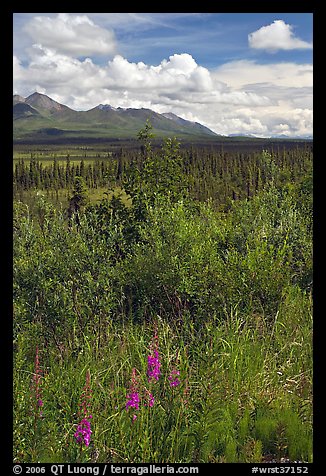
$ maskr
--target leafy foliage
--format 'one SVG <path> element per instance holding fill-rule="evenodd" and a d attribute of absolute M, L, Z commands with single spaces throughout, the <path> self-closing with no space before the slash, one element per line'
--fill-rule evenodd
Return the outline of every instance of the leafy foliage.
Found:
<path fill-rule="evenodd" d="M 270 455 L 305 461 L 312 461 L 312 299 L 312 187 L 309 154 L 298 153 L 298 157 L 266 153 L 249 158 L 212 156 L 211 162 L 189 150 L 185 160 L 176 141 L 167 139 L 158 153 L 151 148 L 151 128 L 149 122 L 139 136 L 144 146 L 143 153 L 126 168 L 122 152 L 111 191 L 97 204 L 88 203 L 84 165 L 74 177 L 72 196 L 78 220 L 67 220 L 67 210 L 53 205 L 40 190 L 32 208 L 20 201 L 14 203 L 14 305 L 15 385 L 14 424 L 15 461 L 140 462 L 260 462 Z M 78 422 L 78 404 L 87 374 L 92 400 L 92 434 L 89 447 L 76 446 L 74 436 Z M 125 407 L 132 369 L 137 369 L 137 381 L 144 394 L 154 396 L 154 405 L 140 408 L 134 420 Z M 36 419 L 31 404 L 31 386 L 36 346 L 40 352 L 43 411 L 44 417 Z M 152 335 L 158 335 L 161 363 L 161 375 L 158 381 L 148 381 L 146 370 Z M 197 193 L 200 169 L 210 199 Z M 131 202 L 126 204 L 116 187 L 123 182 Z M 54 163 L 53 168 L 56 185 L 64 172 Z M 169 377 L 173 370 L 181 383 L 171 387 Z M 70 177 L 71 165 L 67 161 L 65 177 Z M 32 173 L 34 186 L 42 184 Z M 38 165 L 33 161 L 31 169 L 34 173 Z"/>

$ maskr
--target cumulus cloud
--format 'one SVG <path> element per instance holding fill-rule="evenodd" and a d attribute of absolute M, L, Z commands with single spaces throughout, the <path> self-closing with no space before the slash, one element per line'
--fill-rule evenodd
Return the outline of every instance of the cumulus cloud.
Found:
<path fill-rule="evenodd" d="M 25 27 L 35 43 L 27 49 L 27 60 L 20 61 L 19 55 L 13 57 L 14 93 L 27 96 L 35 91 L 41 92 L 77 110 L 88 110 L 103 102 L 116 107 L 150 108 L 160 113 L 172 112 L 186 119 L 199 122 L 220 134 L 251 134 L 262 137 L 274 135 L 299 136 L 312 135 L 312 65 L 291 63 L 258 64 L 254 61 L 243 60 L 230 62 L 211 70 L 200 65 L 193 56 L 187 53 L 174 54 L 154 65 L 141 62 L 132 62 L 116 52 L 115 39 L 113 33 L 98 26 L 85 15 L 70 15 L 60 14 L 55 17 L 42 16 L 33 18 Z M 106 62 L 98 62 L 98 54 L 106 55 Z M 261 37 L 254 36 L 252 42 L 258 46 Z M 295 38 L 291 32 L 292 44 Z"/>
<path fill-rule="evenodd" d="M 115 92 L 129 91 L 135 99 L 155 103 L 168 99 L 173 102 L 177 100 L 181 101 L 185 100 L 188 105 L 195 104 L 226 103 L 239 104 L 266 105 L 270 103 L 269 99 L 265 96 L 260 96 L 252 92 L 248 93 L 244 91 L 230 91 L 226 84 L 213 77 L 207 69 L 198 65 L 191 55 L 185 53 L 172 55 L 169 59 L 165 59 L 157 66 L 147 65 L 143 62 L 133 63 L 118 54 L 104 66 L 97 65 L 89 58 L 81 60 L 60 53 L 36 43 L 30 51 L 31 60 L 27 68 L 21 68 L 15 82 L 23 78 L 24 85 L 31 88 L 36 82 L 40 84 L 49 91 L 59 93 L 60 87 L 63 95 L 65 90 L 73 90 L 76 96 L 82 96 L 88 90 L 98 90 L 98 98 L 105 89 L 107 97 L 111 91 L 113 98 Z M 97 104 L 89 104 L 90 108 Z"/>
<path fill-rule="evenodd" d="M 313 82 L 313 68 L 311 64 L 298 64 L 289 62 L 268 64 L 259 64 L 253 61 L 243 60 L 226 63 L 215 69 L 212 73 L 213 78 L 217 78 L 227 84 L 231 90 L 241 92 L 245 91 L 248 96 L 251 92 L 257 97 L 267 97 L 270 102 L 263 108 L 253 107 L 252 103 L 246 107 L 236 108 L 230 105 L 229 110 L 224 112 L 222 124 L 225 132 L 230 131 L 233 126 L 237 128 L 238 133 L 245 134 L 250 123 L 253 127 L 251 133 L 258 136 L 275 135 L 281 135 L 290 137 L 297 136 L 311 136 L 313 132 L 312 116 Z M 254 119 L 259 120 L 262 127 L 257 123 Z M 238 119 L 233 122 L 233 118 Z"/>
<path fill-rule="evenodd" d="M 21 64 L 18 58 L 14 55 L 13 58 L 13 77 L 14 77 L 16 81 L 20 81 L 22 78 Z"/>
<path fill-rule="evenodd" d="M 260 64 L 252 60 L 240 60 L 226 63 L 215 69 L 213 74 L 220 80 L 235 88 L 239 88 L 246 87 L 251 84 L 272 84 L 278 87 L 295 87 L 299 88 L 308 87 L 312 87 L 313 83 L 313 68 L 312 64 L 300 64 L 292 62 L 271 63 L 267 64 Z"/>
<path fill-rule="evenodd" d="M 66 55 L 38 44 L 33 46 L 30 52 L 30 63 L 24 67 L 14 56 L 14 91 L 25 96 L 37 90 L 75 109 L 84 110 L 94 107 L 100 103 L 108 103 L 115 107 L 149 108 L 161 113 L 171 111 L 186 119 L 200 122 L 220 134 L 252 134 L 257 136 L 282 135 L 295 136 L 312 135 L 312 110 L 306 107 L 312 97 L 312 67 L 308 65 L 283 64 L 261 65 L 249 61 L 231 62 L 211 71 L 197 64 L 193 57 L 187 53 L 171 55 L 168 59 L 163 59 L 159 65 L 148 65 L 142 62 L 134 63 L 118 55 L 104 65 L 98 65 L 89 58 L 83 60 Z"/>
<path fill-rule="evenodd" d="M 115 53 L 116 49 L 116 42 L 114 33 L 110 30 L 102 28 L 96 24 L 85 15 L 70 15 L 62 13 L 57 15 L 57 17 L 38 16 L 34 17 L 25 25 L 24 29 L 33 40 L 45 47 L 52 48 L 60 52 L 80 56 L 86 56 L 94 54 L 99 55 L 109 55 Z"/>
<path fill-rule="evenodd" d="M 256 49 L 263 49 L 271 52 L 275 52 L 279 50 L 308 49 L 312 49 L 312 44 L 297 38 L 294 34 L 292 25 L 287 24 L 282 20 L 275 20 L 272 24 L 262 27 L 256 31 L 249 34 L 248 37 L 248 42 L 250 47 Z"/>
<path fill-rule="evenodd" d="M 213 84 L 208 70 L 198 65 L 191 55 L 187 54 L 176 54 L 169 57 L 169 60 L 164 59 L 158 66 L 153 66 L 147 65 L 142 62 L 136 63 L 131 62 L 119 55 L 116 55 L 113 60 L 108 62 L 107 67 L 101 69 L 106 78 L 106 85 L 111 88 L 116 89 L 123 89 L 128 88 L 134 90 L 144 90 L 151 88 L 153 94 L 162 92 L 193 91 L 200 92 L 213 90 Z"/>

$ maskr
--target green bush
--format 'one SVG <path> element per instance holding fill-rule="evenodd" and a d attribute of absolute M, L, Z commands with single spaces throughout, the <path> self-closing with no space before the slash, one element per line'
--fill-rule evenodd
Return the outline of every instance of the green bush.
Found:
<path fill-rule="evenodd" d="M 312 461 L 312 298 L 311 221 L 303 204 L 311 205 L 311 184 L 307 178 L 294 185 L 276 183 L 280 178 L 270 157 L 264 155 L 266 188 L 247 200 L 229 202 L 227 213 L 217 211 L 212 201 L 196 204 L 176 183 L 171 193 L 164 193 L 164 187 L 173 180 L 173 171 L 180 172 L 179 153 L 175 143 L 171 141 L 165 144 L 160 160 L 156 161 L 147 143 L 144 168 L 129 181 L 132 202 L 127 204 L 116 194 L 96 205 L 80 206 L 77 221 L 68 221 L 66 214 L 39 195 L 32 209 L 18 201 L 14 207 L 14 427 L 15 461 L 40 462 L 262 462 L 266 456 L 288 457 L 292 460 Z M 87 448 L 77 444 L 74 437 L 86 375 L 90 376 L 92 423 L 91 443 Z M 125 407 L 133 371 L 144 394 L 152 393 L 155 399 L 154 407 L 141 407 L 135 418 Z M 162 375 L 158 382 L 149 382 L 146 372 L 154 334 L 159 344 Z M 37 411 L 35 384 L 35 351 L 41 358 L 42 418 Z M 171 388 L 169 378 L 171 370 L 179 371 L 180 385 Z M 167 170 L 169 175 L 155 185 L 155 173 Z"/>

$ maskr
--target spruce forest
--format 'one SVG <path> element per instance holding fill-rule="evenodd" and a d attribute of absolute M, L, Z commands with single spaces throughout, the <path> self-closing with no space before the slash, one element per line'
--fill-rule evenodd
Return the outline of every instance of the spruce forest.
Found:
<path fill-rule="evenodd" d="M 238 142 L 189 145 L 172 137 L 158 141 L 148 120 L 133 144 L 65 145 L 20 146 L 15 149 L 13 171 L 14 211 L 14 323 L 14 443 L 14 462 L 91 463 L 259 463 L 273 461 L 312 462 L 312 191 L 312 142 Z"/>

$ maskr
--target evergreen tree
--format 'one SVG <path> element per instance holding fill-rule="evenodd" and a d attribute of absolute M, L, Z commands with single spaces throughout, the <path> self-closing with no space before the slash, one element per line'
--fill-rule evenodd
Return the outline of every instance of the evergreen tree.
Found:
<path fill-rule="evenodd" d="M 80 210 L 87 205 L 89 200 L 87 187 L 84 179 L 80 176 L 76 176 L 75 178 L 73 191 L 72 192 L 72 196 L 69 201 L 68 216 L 71 220 L 73 216 L 78 226 L 80 224 L 79 215 Z"/>

